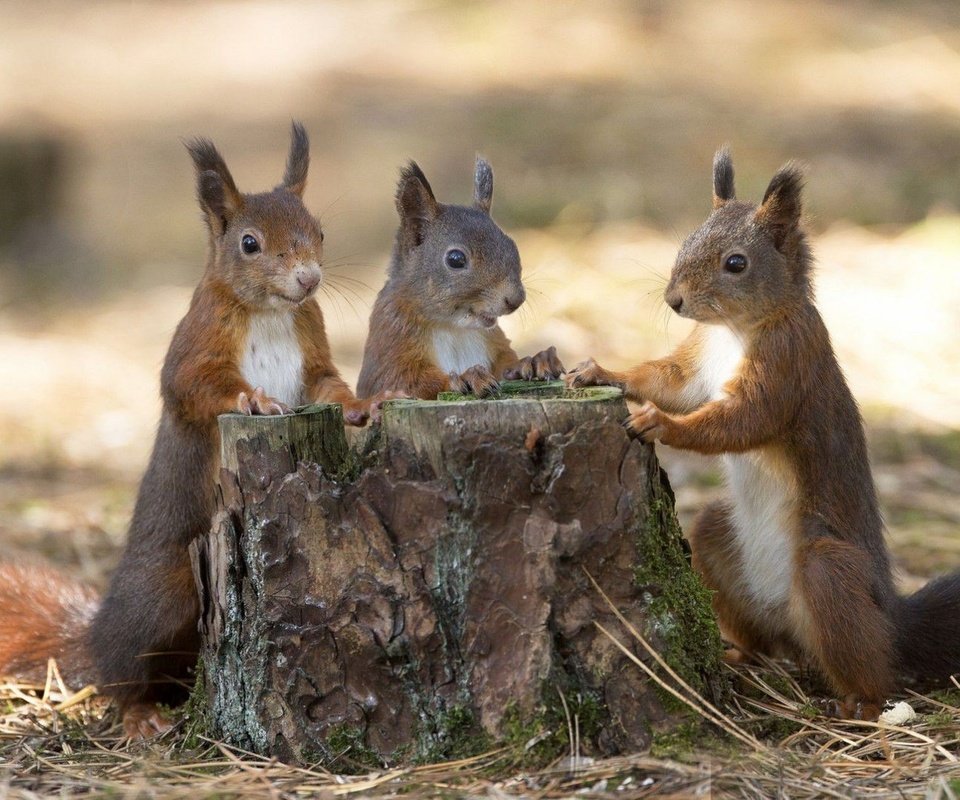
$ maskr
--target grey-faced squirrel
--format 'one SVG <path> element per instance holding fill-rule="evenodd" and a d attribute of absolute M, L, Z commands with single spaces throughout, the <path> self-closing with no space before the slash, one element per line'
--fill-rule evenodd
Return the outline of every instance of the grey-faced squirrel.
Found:
<path fill-rule="evenodd" d="M 526 298 L 517 246 L 490 217 L 494 176 L 490 164 L 479 157 L 476 163 L 473 206 L 469 207 L 438 203 L 423 171 L 413 161 L 402 170 L 395 198 L 400 221 L 388 277 L 373 307 L 357 390 L 363 395 L 394 389 L 422 399 L 434 399 L 439 392 L 451 390 L 487 395 L 497 390 L 500 378 L 551 379 L 561 376 L 563 368 L 554 347 L 519 360 L 496 319 L 517 310 Z"/>

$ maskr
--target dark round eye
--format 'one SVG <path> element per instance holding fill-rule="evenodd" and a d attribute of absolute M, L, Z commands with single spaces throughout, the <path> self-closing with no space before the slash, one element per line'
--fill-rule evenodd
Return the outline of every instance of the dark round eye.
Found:
<path fill-rule="evenodd" d="M 724 270 L 731 273 L 742 273 L 747 267 L 747 259 L 743 254 L 736 253 L 727 257 L 724 263 Z"/>
<path fill-rule="evenodd" d="M 464 269 L 467 265 L 467 256 L 462 250 L 454 248 L 446 252 L 444 261 L 447 266 L 453 269 Z"/>
<path fill-rule="evenodd" d="M 249 234 L 245 234 L 241 240 L 241 247 L 243 252 L 248 255 L 256 253 L 260 251 L 260 246 L 256 238 Z"/>

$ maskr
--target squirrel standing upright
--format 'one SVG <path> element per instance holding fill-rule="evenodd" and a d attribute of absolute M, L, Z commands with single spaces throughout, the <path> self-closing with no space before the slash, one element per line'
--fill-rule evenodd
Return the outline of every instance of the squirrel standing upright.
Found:
<path fill-rule="evenodd" d="M 48 571 L 10 565 L 0 566 L 0 633 L 19 633 L 0 636 L 0 673 L 33 676 L 45 672 L 48 656 L 57 658 L 64 675 L 75 680 L 96 680 L 101 690 L 118 700 L 128 736 L 146 736 L 168 726 L 154 704 L 181 702 L 198 650 L 198 602 L 188 554 L 190 540 L 208 530 L 213 510 L 219 443 L 217 416 L 224 413 L 281 414 L 306 401 L 342 403 L 346 422 L 361 426 L 380 400 L 358 400 L 333 365 L 320 307 L 313 295 L 321 281 L 322 231 L 302 201 L 309 161 L 308 137 L 302 125 L 295 123 L 283 182 L 271 192 L 241 194 L 220 154 L 208 139 L 196 139 L 187 145 L 196 169 L 198 198 L 210 232 L 207 268 L 173 337 L 161 374 L 162 412 L 153 451 L 141 483 L 122 559 L 99 607 L 91 592 Z"/>
<path fill-rule="evenodd" d="M 787 164 L 774 175 L 759 207 L 735 200 L 732 161 L 724 149 L 714 157 L 714 212 L 683 243 L 665 293 L 666 303 L 678 314 L 699 324 L 672 355 L 623 372 L 608 371 L 591 359 L 577 366 L 565 379 L 572 386 L 607 384 L 621 387 L 629 399 L 646 402 L 626 422 L 642 439 L 707 454 L 721 454 L 732 499 L 707 506 L 689 532 L 694 566 L 710 590 L 723 633 L 744 653 L 787 654 L 810 660 L 828 679 L 839 698 L 826 703 L 827 714 L 875 720 L 899 673 L 938 680 L 960 671 L 960 573 L 941 577 L 907 598 L 896 595 L 860 414 L 835 357 L 826 328 L 814 304 L 811 282 L 812 256 L 801 223 L 802 174 L 795 164 Z"/>
<path fill-rule="evenodd" d="M 526 300 L 517 245 L 490 218 L 493 188 L 493 170 L 487 161 L 477 158 L 473 207 L 439 204 L 422 170 L 413 161 L 402 171 L 395 197 L 400 221 L 387 281 L 374 304 L 357 389 L 363 395 L 391 389 L 422 399 L 435 399 L 438 393 L 450 389 L 484 396 L 495 392 L 500 378 L 555 379 L 564 372 L 554 347 L 519 360 L 496 319 L 517 309 Z"/>

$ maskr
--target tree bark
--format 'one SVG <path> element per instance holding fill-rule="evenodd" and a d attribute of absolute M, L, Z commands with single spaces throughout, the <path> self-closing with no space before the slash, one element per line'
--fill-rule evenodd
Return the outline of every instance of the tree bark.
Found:
<path fill-rule="evenodd" d="M 210 533 L 191 549 L 202 600 L 204 681 L 215 733 L 240 746 L 286 759 L 368 764 L 462 755 L 504 740 L 540 741 L 539 748 L 566 743 L 568 728 L 578 728 L 583 750 L 608 753 L 644 749 L 654 734 L 687 719 L 595 625 L 615 631 L 645 661 L 648 657 L 631 640 L 590 581 L 591 575 L 621 611 L 691 684 L 709 692 L 717 688 L 720 647 L 707 596 L 688 566 L 668 487 L 651 447 L 629 438 L 621 424 L 627 411 L 619 389 L 563 390 L 562 384 L 507 384 L 500 399 L 486 401 L 446 396 L 435 402 L 395 401 L 385 407 L 381 424 L 347 447 L 338 406 L 316 406 L 293 417 L 222 417 L 221 503 Z"/>

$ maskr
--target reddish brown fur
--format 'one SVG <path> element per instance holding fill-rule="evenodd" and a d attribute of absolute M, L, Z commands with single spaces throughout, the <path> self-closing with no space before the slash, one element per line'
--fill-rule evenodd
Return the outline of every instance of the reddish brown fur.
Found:
<path fill-rule="evenodd" d="M 480 373 L 464 387 L 455 376 L 443 371 L 435 364 L 431 339 L 437 327 L 418 310 L 419 304 L 416 298 L 384 291 L 378 297 L 371 314 L 371 325 L 365 349 L 363 370 L 358 386 L 358 391 L 373 393 L 389 387 L 421 399 L 435 399 L 440 392 L 474 388 L 469 384 L 477 382 L 478 388 L 487 376 Z M 491 365 L 489 376 L 502 376 L 508 368 L 517 363 L 518 359 L 509 341 L 498 325 L 483 332 Z"/>
<path fill-rule="evenodd" d="M 747 572 L 742 547 L 770 531 L 749 531 L 738 539 L 731 505 L 715 504 L 704 510 L 690 533 L 694 565 L 714 593 L 714 606 L 726 636 L 747 653 L 793 654 L 814 662 L 830 681 L 841 699 L 829 707 L 837 715 L 876 718 L 898 668 L 936 679 L 960 669 L 960 575 L 940 579 L 910 599 L 895 595 L 860 415 L 835 358 L 826 329 L 814 305 L 809 277 L 811 260 L 800 223 L 800 175 L 795 165 L 787 165 L 774 177 L 759 208 L 733 200 L 733 168 L 723 150 L 715 162 L 714 213 L 683 245 L 665 295 L 673 309 L 701 323 L 672 356 L 622 372 L 607 371 L 591 360 L 575 368 L 566 378 L 571 385 L 611 384 L 621 386 L 630 399 L 645 402 L 628 420 L 628 427 L 644 439 L 707 454 L 749 453 L 772 482 L 768 486 L 789 485 L 793 494 L 785 531 L 792 572 L 786 603 L 771 609 L 749 593 L 753 576 Z M 744 351 L 731 376 L 714 395 L 697 396 L 709 354 L 707 326 L 727 326 Z M 776 576 L 777 563 L 762 566 Z"/>
<path fill-rule="evenodd" d="M 207 530 L 213 509 L 219 446 L 216 417 L 226 412 L 279 413 L 285 406 L 249 384 L 242 374 L 242 358 L 254 313 L 290 313 L 302 358 L 302 399 L 343 403 L 346 420 L 360 425 L 379 400 L 358 402 L 333 365 L 320 308 L 312 294 L 318 282 L 323 233 L 300 199 L 305 184 L 308 155 L 306 133 L 296 124 L 283 184 L 269 194 L 240 194 L 216 148 L 204 139 L 188 145 L 197 170 L 199 198 L 211 232 L 207 269 L 172 340 L 161 374 L 162 414 L 153 451 L 139 491 L 125 551 L 96 617 L 88 629 L 92 594 L 83 594 L 59 577 L 42 572 L 16 573 L 6 592 L 0 591 L 0 632 L 32 605 L 27 635 L 4 637 L 0 657 L 9 670 L 44 665 L 48 656 L 64 657 L 66 673 L 90 671 L 88 653 L 94 657 L 99 687 L 117 699 L 125 713 L 125 729 L 130 736 L 145 736 L 167 725 L 152 704 L 182 700 L 198 648 L 198 603 L 187 550 L 191 540 Z M 55 620 L 76 619 L 84 608 L 88 617 L 68 631 Z M 249 254 L 241 245 L 246 235 L 254 235 L 260 248 Z"/>
<path fill-rule="evenodd" d="M 97 609 L 98 596 L 90 587 L 72 580 L 49 567 L 15 564 L 0 564 L 0 639 L 0 675 L 16 675 L 22 679 L 43 683 L 47 677 L 48 659 L 54 659 L 65 682 L 73 689 L 96 681 L 96 676 L 86 639 L 86 631 Z M 37 593 L 37 587 L 42 585 L 45 591 Z"/>
<path fill-rule="evenodd" d="M 563 369 L 554 348 L 520 360 L 495 319 L 520 307 L 525 297 L 516 245 L 490 218 L 494 174 L 488 163 L 479 158 L 477 164 L 473 207 L 438 204 L 423 172 L 414 162 L 402 171 L 396 197 L 400 223 L 388 278 L 374 305 L 357 390 L 364 395 L 395 389 L 421 399 L 434 399 L 440 391 L 454 390 L 485 395 L 497 390 L 499 378 L 557 378 Z M 482 337 L 485 351 L 482 362 L 449 373 L 438 365 L 432 338 L 437 330 Z M 446 253 L 456 247 L 468 257 L 468 267 L 453 270 L 445 264 Z"/>

